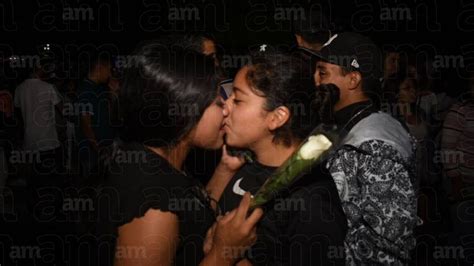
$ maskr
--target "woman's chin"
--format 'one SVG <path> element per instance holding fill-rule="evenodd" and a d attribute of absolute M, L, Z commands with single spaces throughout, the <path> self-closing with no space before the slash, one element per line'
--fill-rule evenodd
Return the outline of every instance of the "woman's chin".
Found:
<path fill-rule="evenodd" d="M 235 143 L 233 138 L 230 136 L 228 135 L 230 134 L 226 134 L 225 137 L 225 141 L 226 145 L 234 147 Z"/>
<path fill-rule="evenodd" d="M 220 140 L 214 143 L 214 145 L 211 145 L 206 149 L 215 150 L 221 149 L 224 144 L 224 140 L 221 138 Z"/>
<path fill-rule="evenodd" d="M 194 143 L 194 146 L 202 149 L 209 150 L 217 150 L 221 148 L 224 144 L 224 138 L 222 137 L 220 137 L 213 140 L 209 140 L 202 142 L 198 142 Z"/>

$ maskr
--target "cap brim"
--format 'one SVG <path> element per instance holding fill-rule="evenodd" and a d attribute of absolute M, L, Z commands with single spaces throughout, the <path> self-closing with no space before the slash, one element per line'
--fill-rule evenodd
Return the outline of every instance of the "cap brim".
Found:
<path fill-rule="evenodd" d="M 316 55 L 322 61 L 333 64 L 338 65 L 340 65 L 336 62 L 334 62 L 330 60 L 332 54 L 326 49 L 322 49 L 321 51 L 314 55 Z"/>
<path fill-rule="evenodd" d="M 322 58 L 321 55 L 321 53 L 317 51 L 313 50 L 303 47 L 298 47 L 298 49 L 302 50 L 310 54 L 319 57 L 317 58 Z"/>

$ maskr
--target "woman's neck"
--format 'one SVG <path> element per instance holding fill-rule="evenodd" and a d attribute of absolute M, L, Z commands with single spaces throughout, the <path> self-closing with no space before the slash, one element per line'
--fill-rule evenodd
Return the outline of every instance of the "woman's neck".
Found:
<path fill-rule="evenodd" d="M 186 158 L 189 152 L 190 148 L 190 146 L 185 142 L 183 141 L 177 144 L 177 145 L 170 148 L 164 147 L 151 147 L 147 146 L 149 149 L 158 154 L 166 160 L 175 168 L 180 171 L 182 171 L 183 165 Z"/>
<path fill-rule="evenodd" d="M 284 163 L 291 155 L 297 148 L 299 143 L 293 143 L 289 147 L 282 144 L 277 144 L 273 142 L 271 138 L 263 141 L 250 148 L 255 152 L 257 161 L 262 164 L 268 166 L 278 167 Z"/>

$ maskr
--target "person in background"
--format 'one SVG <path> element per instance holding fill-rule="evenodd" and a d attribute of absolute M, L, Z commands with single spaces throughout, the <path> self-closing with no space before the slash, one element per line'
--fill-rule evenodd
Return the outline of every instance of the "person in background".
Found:
<path fill-rule="evenodd" d="M 402 121 L 404 121 L 409 130 L 410 134 L 415 137 L 415 138 L 419 143 L 424 141 L 427 136 L 428 138 L 428 127 L 424 113 L 416 104 L 417 98 L 417 81 L 413 79 L 409 78 L 401 78 L 399 83 L 398 100 L 399 114 Z"/>
<path fill-rule="evenodd" d="M 298 47 L 302 49 L 307 49 L 318 52 L 328 40 L 332 37 L 332 33 L 330 29 L 329 21 L 323 13 L 319 11 L 310 11 L 312 12 L 307 12 L 302 16 L 298 16 L 298 18 L 293 21 L 293 32 L 297 42 Z"/>
<path fill-rule="evenodd" d="M 182 45 L 188 49 L 201 53 L 213 59 L 216 66 L 219 66 L 219 61 L 217 55 L 217 47 L 215 39 L 209 35 L 203 34 L 188 34 L 183 36 Z"/>
<path fill-rule="evenodd" d="M 336 123 L 339 129 L 342 140 L 341 145 L 328 160 L 327 166 L 336 184 L 348 224 L 348 231 L 344 242 L 345 246 L 346 265 L 363 265 L 386 264 L 400 265 L 409 263 L 411 250 L 415 247 L 414 229 L 418 222 L 417 213 L 416 184 L 414 172 L 415 141 L 401 123 L 391 116 L 378 110 L 380 96 L 382 71 L 382 58 L 380 50 L 370 39 L 359 34 L 347 32 L 335 35 L 325 45 L 320 52 L 322 60 L 318 62 L 315 75 L 316 85 L 333 83 L 338 87 L 340 96 L 334 107 Z"/>
<path fill-rule="evenodd" d="M 31 171 L 27 176 L 28 185 L 31 191 L 30 194 L 32 207 L 38 203 L 39 197 L 38 191 L 43 188 L 48 187 L 64 188 L 65 182 L 62 170 L 62 166 L 63 150 L 58 135 L 56 125 L 56 115 L 62 111 L 61 99 L 53 85 L 44 81 L 50 77 L 50 61 L 43 59 L 35 66 L 32 77 L 25 80 L 15 90 L 14 102 L 15 106 L 20 109 L 21 119 L 23 122 L 24 134 L 23 151 L 25 155 L 31 156 L 32 160 L 28 162 Z M 63 203 L 59 195 L 56 195 L 54 200 L 55 208 L 59 208 L 59 205 Z M 35 208 L 35 210 L 41 214 L 42 210 Z"/>
<path fill-rule="evenodd" d="M 447 114 L 443 125 L 442 132 L 441 151 L 444 174 L 451 184 L 451 189 L 450 193 L 451 201 L 451 218 L 453 225 L 453 231 L 450 237 L 450 244 L 463 247 L 463 252 L 462 265 L 472 265 L 474 245 L 470 239 L 474 233 L 474 225 L 472 217 L 472 210 L 474 207 L 474 157 L 473 153 L 474 147 L 474 72 L 470 72 L 468 81 L 468 90 L 463 96 L 460 101 L 453 105 Z"/>
<path fill-rule="evenodd" d="M 119 96 L 120 92 L 121 80 L 117 75 L 112 75 L 108 82 L 107 86 L 108 92 L 109 108 L 110 118 L 110 122 L 114 132 L 113 131 L 114 138 L 118 137 L 118 131 L 121 124 L 121 120 L 119 110 Z"/>
<path fill-rule="evenodd" d="M 292 50 L 293 54 L 301 59 L 308 64 L 310 73 L 314 73 L 316 70 L 316 65 L 319 59 L 318 53 L 323 46 L 323 44 L 331 38 L 332 34 L 330 27 L 329 21 L 323 13 L 319 11 L 313 10 L 299 17 L 293 21 L 293 31 L 297 44 L 296 48 Z M 314 81 L 314 77 L 312 77 L 313 83 Z"/>
<path fill-rule="evenodd" d="M 432 173 L 433 165 L 432 161 L 434 148 L 433 146 L 434 142 L 431 138 L 430 129 L 423 110 L 416 105 L 417 97 L 417 81 L 408 77 L 401 77 L 399 83 L 399 88 L 397 108 L 397 118 L 401 121 L 405 123 L 411 135 L 415 138 L 417 143 L 416 156 L 416 187 L 421 199 L 418 203 L 418 214 L 425 224 L 429 223 L 428 211 L 428 207 L 437 208 L 431 203 L 435 202 L 430 192 L 432 187 L 437 179 Z M 427 202 L 423 199 L 429 199 Z"/>
<path fill-rule="evenodd" d="M 428 123 L 430 127 L 434 127 L 436 125 L 436 121 L 435 121 L 438 108 L 438 100 L 436 94 L 432 90 L 433 85 L 432 72 L 431 74 L 432 68 L 429 67 L 429 61 L 421 61 L 423 62 L 412 61 L 416 59 L 415 55 L 411 55 L 408 59 L 408 62 L 406 70 L 408 76 L 416 81 L 418 85 L 417 98 L 417 104 L 424 112 L 426 116 Z"/>
<path fill-rule="evenodd" d="M 436 94 L 438 107 L 435 114 L 435 118 L 438 122 L 438 126 L 437 131 L 439 133 L 446 116 L 449 110 L 456 101 L 457 96 L 462 94 L 464 86 L 463 87 L 462 80 L 458 80 L 458 73 L 454 71 L 445 71 L 447 72 L 442 72 L 440 78 L 435 81 L 433 88 L 433 92 Z"/>
<path fill-rule="evenodd" d="M 398 79 L 400 68 L 400 53 L 394 49 L 389 47 L 384 50 L 383 74 L 382 85 L 382 99 L 381 109 L 395 116 L 398 115 L 395 113 L 396 109 L 394 107 L 398 99 L 396 99 L 399 89 L 398 87 L 399 83 L 399 79 Z"/>
<path fill-rule="evenodd" d="M 81 167 L 81 175 L 83 179 L 89 178 L 91 174 L 98 174 L 99 160 L 99 153 L 100 149 L 109 147 L 112 143 L 114 138 L 114 134 L 110 119 L 109 102 L 107 84 L 111 75 L 111 61 L 109 56 L 105 54 L 101 54 L 92 59 L 89 66 L 87 77 L 82 80 L 78 86 L 78 104 L 80 112 L 80 124 L 77 132 L 78 138 L 79 156 Z"/>
<path fill-rule="evenodd" d="M 64 82 L 63 88 L 63 98 L 64 102 L 63 115 L 66 119 L 66 136 L 67 158 L 65 165 L 68 170 L 77 169 L 77 164 L 72 164 L 79 161 L 73 159 L 77 157 L 77 145 L 76 128 L 78 127 L 80 118 L 76 111 L 77 101 L 77 80 L 69 79 Z"/>
<path fill-rule="evenodd" d="M 400 55 L 396 50 L 392 49 L 388 49 L 384 51 L 384 65 L 383 78 L 384 80 L 395 76 L 399 73 L 400 67 Z"/>

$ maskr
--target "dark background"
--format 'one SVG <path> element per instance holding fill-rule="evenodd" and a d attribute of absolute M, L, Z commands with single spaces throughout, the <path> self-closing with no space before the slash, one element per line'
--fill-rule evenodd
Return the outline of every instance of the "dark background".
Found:
<path fill-rule="evenodd" d="M 44 45 L 49 42 L 53 56 L 64 64 L 66 75 L 77 75 L 72 69 L 77 70 L 83 56 L 105 49 L 116 55 L 129 55 L 138 43 L 167 34 L 184 33 L 205 33 L 213 35 L 218 43 L 220 55 L 245 55 L 251 47 L 264 43 L 290 48 L 296 44 L 291 28 L 291 15 L 278 20 L 275 15 L 294 10 L 321 10 L 331 22 L 331 31 L 355 31 L 369 36 L 383 48 L 391 47 L 410 51 L 420 61 L 437 56 L 461 57 L 464 63 L 460 66 L 446 66 L 445 70 L 453 73 L 452 80 L 461 80 L 466 70 L 474 71 L 474 37 L 474 2 L 470 0 L 376 0 L 338 0 L 304 1 L 276 0 L 271 1 L 183 0 L 141 0 L 133 1 L 103 0 L 89 1 L 67 0 L 58 1 L 48 0 L 24 1 L 0 0 L 0 57 L 3 63 L 0 67 L 0 76 L 7 79 L 10 90 L 14 91 L 15 87 L 30 70 L 31 66 L 11 68 L 9 58 L 14 55 L 27 58 L 44 53 Z M 10 249 L 6 248 L 9 243 L 24 246 L 35 246 L 37 242 L 47 241 L 36 238 L 40 231 L 31 224 L 32 218 L 25 210 L 1 218 L 9 220 L 6 226 L 0 223 L 0 258 L 5 262 Z M 434 253 L 426 247 L 445 244 L 434 237 L 444 237 L 446 225 L 433 218 L 436 225 L 418 233 L 419 248 L 415 252 L 416 265 L 429 265 Z M 76 252 L 76 243 L 70 243 L 58 237 L 56 258 L 71 257 L 64 265 L 78 264 L 80 252 Z M 60 225 L 47 222 L 43 232 L 57 232 L 63 230 L 65 235 L 70 233 L 71 224 Z M 183 10 L 191 13 L 191 18 L 170 19 L 170 10 Z M 63 18 L 69 10 L 76 11 L 80 8 L 86 13 L 86 18 L 80 17 L 70 20 Z M 194 170 L 196 175 L 209 176 L 207 164 L 202 164 Z M 21 206 L 25 191 L 21 190 L 14 198 L 16 205 Z M 33 265 L 31 260 L 20 260 L 17 265 Z M 396 17 L 400 10 L 408 11 L 410 16 Z M 457 85 L 450 83 L 449 90 L 456 89 Z M 68 76 L 72 79 L 81 78 L 77 76 Z M 392 17 L 385 12 L 392 11 Z M 75 254 L 70 257 L 67 252 Z"/>
<path fill-rule="evenodd" d="M 446 1 L 424 0 L 385 0 L 371 1 L 367 0 L 345 1 L 341 0 L 305 1 L 278 0 L 268 1 L 245 0 L 241 1 L 210 0 L 184 1 L 161 1 L 151 0 L 129 1 L 110 0 L 92 1 L 70 0 L 58 1 L 48 0 L 26 1 L 2 0 L 0 7 L 1 20 L 3 32 L 0 43 L 3 54 L 29 54 L 37 52 L 44 43 L 51 43 L 59 53 L 65 53 L 65 43 L 82 49 L 87 45 L 110 45 L 120 53 L 129 53 L 138 42 L 168 33 L 201 32 L 213 33 L 225 53 L 235 53 L 261 42 L 290 45 L 294 42 L 289 19 L 274 19 L 279 10 L 287 8 L 319 9 L 323 11 L 332 23 L 333 31 L 352 30 L 371 36 L 378 44 L 405 45 L 415 48 L 424 46 L 433 53 L 465 54 L 473 48 L 467 46 L 474 30 L 474 3 L 466 0 Z M 80 17 L 74 20 L 63 20 L 67 8 L 80 8 L 91 9 L 92 16 Z M 188 10 L 198 9 L 197 15 L 175 20 L 169 20 L 169 13 L 172 8 L 176 11 L 183 8 Z M 385 19 L 380 18 L 387 9 L 409 8 L 409 17 L 399 17 L 394 13 L 390 19 L 385 12 Z M 70 48 L 72 57 L 74 51 Z"/>

